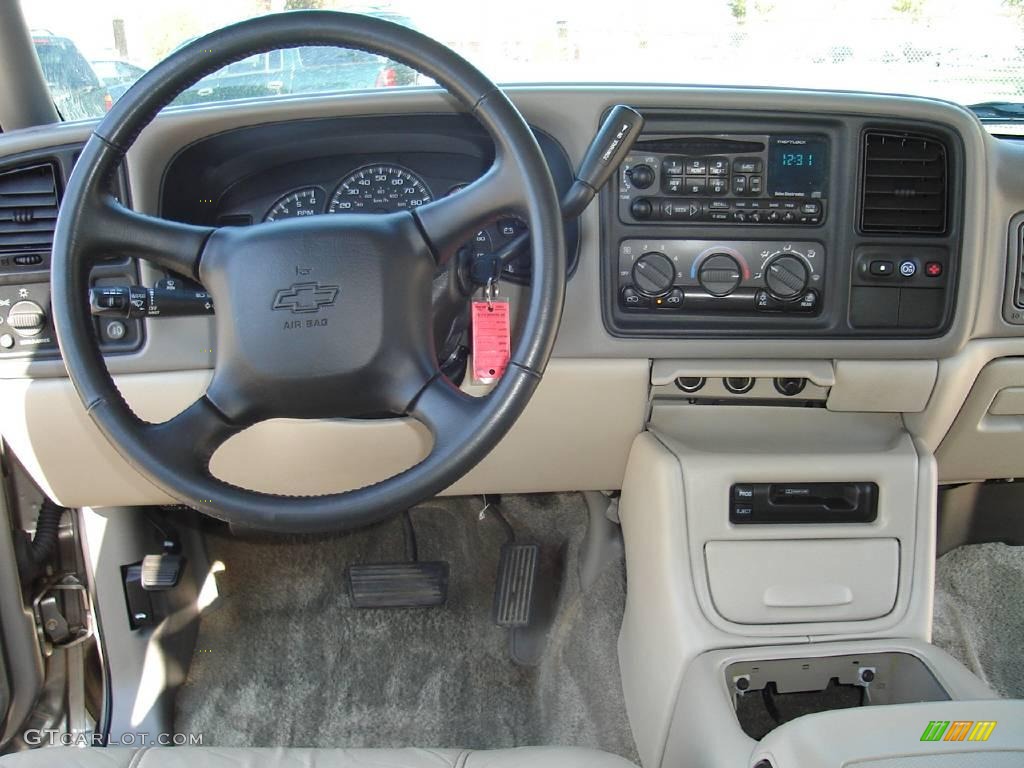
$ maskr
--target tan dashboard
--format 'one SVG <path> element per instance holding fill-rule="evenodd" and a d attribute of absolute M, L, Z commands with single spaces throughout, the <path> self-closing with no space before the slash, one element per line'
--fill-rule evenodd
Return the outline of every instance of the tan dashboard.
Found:
<path fill-rule="evenodd" d="M 940 482 L 1024 474 L 1024 452 L 1013 450 L 1024 441 L 1023 373 L 1012 358 L 1024 355 L 1024 329 L 1004 319 L 1004 287 L 1014 268 L 1016 233 L 1009 223 L 1024 207 L 1024 144 L 991 137 L 971 114 L 951 104 L 912 98 L 765 90 L 554 86 L 514 88 L 509 92 L 532 125 L 551 137 L 575 164 L 605 111 L 616 103 L 698 117 L 710 114 L 758 133 L 757 116 L 782 125 L 827 115 L 839 125 L 847 118 L 882 127 L 917 121 L 955 138 L 962 168 L 959 268 L 950 284 L 956 307 L 940 333 L 903 338 L 890 334 L 835 334 L 813 324 L 800 333 L 686 333 L 629 335 L 612 332 L 602 309 L 606 286 L 602 255 L 608 227 L 596 202 L 580 218 L 578 265 L 571 279 L 554 357 L 533 404 L 498 449 L 450 493 L 515 492 L 620 488 L 632 440 L 644 429 L 654 400 L 685 404 L 694 398 L 674 385 L 675 378 L 687 376 L 713 382 L 704 393 L 718 405 L 722 430 L 743 431 L 746 417 L 742 396 L 729 395 L 717 382 L 741 376 L 761 382 L 751 391 L 781 406 L 788 400 L 769 386 L 778 377 L 801 377 L 813 382 L 815 396 L 800 405 L 833 411 L 898 413 L 924 450 L 937 453 Z M 61 504 L 98 506 L 168 502 L 168 496 L 145 481 L 107 445 L 82 408 L 58 358 L 0 358 L 0 434 L 37 480 Z M 414 463 L 427 449 L 427 435 L 403 421 L 305 423 L 278 421 L 255 426 L 227 444 L 214 458 L 213 471 L 222 478 L 264 491 L 293 494 L 335 491 L 368 484 Z M 169 112 L 154 121 L 129 153 L 126 172 L 132 206 L 147 213 L 161 213 L 165 170 L 183 150 L 206 138 L 246 126 L 343 116 L 453 113 L 453 103 L 434 89 L 414 89 L 405 93 L 359 94 L 238 103 Z M 205 388 L 215 342 L 208 317 L 147 322 L 138 348 L 107 358 L 120 388 L 139 415 L 154 421 L 171 417 Z M 0 165 L 85 142 L 89 124 L 70 124 L 0 136 Z M 828 207 L 837 227 L 846 220 L 832 197 Z M 161 276 L 144 265 L 139 279 L 149 285 Z M 667 368 L 676 374 L 652 382 L 652 372 Z M 508 285 L 513 303 L 524 288 Z M 836 260 L 848 271 L 849 254 Z"/>

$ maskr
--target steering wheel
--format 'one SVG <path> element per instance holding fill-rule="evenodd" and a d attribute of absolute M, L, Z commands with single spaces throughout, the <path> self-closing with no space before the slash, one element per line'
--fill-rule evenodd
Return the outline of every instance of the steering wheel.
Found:
<path fill-rule="evenodd" d="M 543 155 L 524 119 L 496 85 L 453 51 L 416 31 L 373 17 L 326 11 L 299 11 L 259 17 L 213 32 L 180 49 L 152 69 L 119 99 L 88 141 L 69 180 L 57 222 L 52 263 L 52 299 L 56 330 L 68 373 L 89 415 L 119 454 L 146 478 L 182 503 L 229 522 L 276 531 L 309 532 L 352 528 L 380 521 L 444 490 L 487 456 L 521 414 L 542 377 L 558 329 L 565 292 L 565 246 L 557 195 Z M 143 215 L 123 207 L 108 191 L 108 182 L 141 130 L 186 87 L 226 65 L 263 51 L 309 45 L 331 45 L 368 51 L 405 63 L 438 82 L 485 127 L 496 147 L 494 163 L 479 179 L 461 191 L 413 210 L 383 215 L 316 216 L 235 228 L 207 228 Z M 109 375 L 94 334 L 88 298 L 90 265 L 109 253 L 131 254 L 199 281 L 213 297 L 217 340 L 213 376 L 205 394 L 180 414 L 161 424 L 146 423 L 133 413 Z M 413 417 L 433 433 L 433 449 L 420 463 L 378 484 L 325 496 L 281 496 L 242 489 L 211 475 L 210 457 L 229 437 L 264 419 L 364 418 L 384 414 Z M 477 230 L 500 215 L 517 215 L 527 222 L 532 236 L 532 285 L 506 371 L 488 395 L 471 398 L 442 376 L 436 360 L 431 319 L 431 285 L 434 275 Z"/>

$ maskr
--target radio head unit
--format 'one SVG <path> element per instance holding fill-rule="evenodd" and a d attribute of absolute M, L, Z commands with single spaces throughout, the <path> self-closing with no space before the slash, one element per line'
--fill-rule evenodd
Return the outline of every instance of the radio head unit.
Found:
<path fill-rule="evenodd" d="M 825 221 L 829 175 L 829 139 L 822 135 L 727 135 L 688 135 L 640 141 L 623 163 L 619 176 L 619 214 L 624 223 L 695 223 L 755 225 L 818 226 Z"/>

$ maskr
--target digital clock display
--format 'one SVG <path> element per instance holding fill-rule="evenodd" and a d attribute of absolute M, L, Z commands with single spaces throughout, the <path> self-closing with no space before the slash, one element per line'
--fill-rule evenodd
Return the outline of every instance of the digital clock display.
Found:
<path fill-rule="evenodd" d="M 824 196 L 828 164 L 828 144 L 824 138 L 812 137 L 773 137 L 769 150 L 768 177 L 769 195 L 783 197 L 820 198 Z"/>

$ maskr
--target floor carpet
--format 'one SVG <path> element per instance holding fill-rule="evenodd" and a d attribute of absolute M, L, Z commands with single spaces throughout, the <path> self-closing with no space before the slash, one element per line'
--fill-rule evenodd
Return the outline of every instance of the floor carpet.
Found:
<path fill-rule="evenodd" d="M 1024 554 L 1024 548 L 997 543 L 986 543 L 959 547 L 938 558 L 934 615 L 933 642 L 958 659 L 1004 697 L 1024 698 Z"/>
<path fill-rule="evenodd" d="M 583 592 L 578 575 L 579 550 L 586 528 L 586 505 L 579 494 L 505 496 L 500 506 L 520 542 L 540 542 L 547 552 L 564 551 L 566 563 L 557 613 L 541 663 L 529 668 L 512 663 L 508 651 L 508 632 L 491 624 L 491 605 L 500 549 L 508 534 L 503 524 L 489 512 L 480 517 L 480 498 L 439 499 L 412 511 L 420 560 L 447 560 L 451 567 L 448 605 L 444 609 L 351 609 L 344 574 L 348 564 L 404 560 L 405 540 L 401 519 L 340 537 L 244 539 L 217 532 L 208 536 L 209 559 L 225 564 L 217 579 L 220 598 L 203 613 L 196 652 L 176 703 L 176 731 L 204 734 L 204 744 L 223 746 L 450 747 L 478 748 L 560 744 L 596 747 L 637 760 L 623 702 L 616 648 L 625 597 L 625 574 L 622 562 L 611 563 L 592 587 Z"/>

